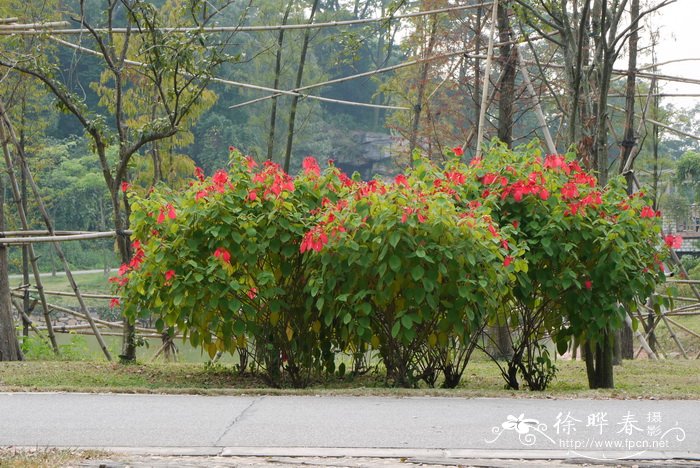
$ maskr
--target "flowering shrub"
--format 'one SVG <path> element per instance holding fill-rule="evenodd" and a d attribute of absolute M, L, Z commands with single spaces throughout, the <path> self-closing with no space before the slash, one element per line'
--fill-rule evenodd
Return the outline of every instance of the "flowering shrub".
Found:
<path fill-rule="evenodd" d="M 488 315 L 507 291 L 508 273 L 515 269 L 511 261 L 517 253 L 509 248 L 508 227 L 502 232 L 494 223 L 488 210 L 478 203 L 462 205 L 455 198 L 455 187 L 467 181 L 454 172 L 444 172 L 424 161 L 416 161 L 415 169 L 400 175 L 391 183 L 375 180 L 358 185 L 351 196 L 328 206 L 318 222 L 309 232 L 301 250 L 310 249 L 316 265 L 309 280 L 309 289 L 325 324 L 338 323 L 341 340 L 360 349 L 372 348 L 379 351 L 388 375 L 395 385 L 413 385 L 419 377 L 434 384 L 436 367 L 444 369 L 452 355 L 432 352 L 447 348 L 451 342 L 468 348 L 474 333 L 480 332 Z M 446 361 L 436 362 L 429 356 L 444 356 Z"/>
<path fill-rule="evenodd" d="M 294 386 L 305 386 L 313 375 L 334 371 L 337 349 L 361 356 L 372 349 L 380 356 L 394 385 L 411 386 L 421 379 L 433 385 L 441 372 L 445 386 L 456 386 L 487 323 L 508 323 L 513 329 L 513 358 L 499 367 L 510 387 L 517 388 L 520 375 L 531 389 L 544 389 L 556 372 L 542 339 L 552 337 L 562 353 L 574 338 L 585 345 L 590 386 L 612 385 L 605 362 L 613 331 L 621 327 L 628 309 L 651 293 L 662 272 L 660 262 L 679 239 L 671 235 L 661 240 L 658 216 L 644 195 L 626 196 L 623 180 L 614 179 L 604 188 L 569 155 L 542 155 L 534 144 L 514 151 L 494 143 L 481 159 L 465 164 L 460 161 L 461 147 L 443 168 L 417 158 L 412 169 L 390 181 L 359 182 L 348 178 L 332 165 L 323 171 L 312 157 L 304 160 L 301 173 L 294 179 L 270 161 L 260 166 L 233 150 L 230 169 L 206 178 L 200 170 L 189 188 L 178 193 L 160 187 L 143 199 L 126 189 L 132 202 L 133 258 L 113 280 L 123 293 L 125 314 L 133 319 L 153 313 L 159 330 L 182 331 L 193 345 L 203 347 L 211 356 L 220 351 L 236 352 L 263 367 L 272 385 L 280 385 L 286 375 Z"/>
<path fill-rule="evenodd" d="M 484 204 L 491 207 L 499 224 L 514 227 L 513 237 L 527 246 L 523 265 L 511 290 L 511 300 L 502 312 L 519 331 L 514 338 L 514 356 L 504 374 L 510 386 L 517 388 L 515 370 L 519 371 L 532 389 L 541 389 L 549 381 L 541 372 L 549 367 L 548 356 L 538 342 L 548 334 L 555 339 L 560 352 L 564 352 L 573 336 L 592 348 L 602 345 L 624 323 L 626 311 L 636 307 L 636 300 L 648 297 L 661 277 L 661 260 L 669 253 L 659 237 L 660 225 L 657 214 L 643 194 L 627 195 L 623 179 L 613 179 L 604 189 L 598 186 L 595 177 L 581 168 L 571 155 L 541 155 L 539 147 L 532 145 L 513 151 L 495 143 L 481 161 L 472 161 L 470 169 L 482 183 L 475 193 L 473 185 L 458 192 L 459 196 L 468 199 L 482 196 Z M 669 239 L 665 245 L 671 245 L 676 239 Z M 591 367 L 590 371 L 594 376 L 597 370 Z"/>
<path fill-rule="evenodd" d="M 251 357 L 264 368 L 272 385 L 279 385 L 284 370 L 296 387 L 306 383 L 312 370 L 322 369 L 332 360 L 330 328 L 321 328 L 317 310 L 307 306 L 304 293 L 306 259 L 299 247 L 315 210 L 338 199 L 348 179 L 333 167 L 322 173 L 315 161 L 307 160 L 303 173 L 293 179 L 270 161 L 261 166 L 233 151 L 230 171 L 219 171 L 207 180 L 200 171 L 189 189 L 177 194 L 160 188 L 144 199 L 131 195 L 136 256 L 131 264 L 122 267 L 116 280 L 124 290 L 126 315 L 134 318 L 142 314 L 155 314 L 158 329 L 182 330 L 193 346 L 200 346 L 212 356 L 218 351 L 238 352 L 245 355 L 248 348 L 254 349 Z"/>

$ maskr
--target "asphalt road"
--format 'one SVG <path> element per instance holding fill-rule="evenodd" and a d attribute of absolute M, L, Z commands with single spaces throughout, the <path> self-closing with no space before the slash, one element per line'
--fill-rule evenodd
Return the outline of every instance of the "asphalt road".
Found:
<path fill-rule="evenodd" d="M 46 393 L 0 393 L 0 446 L 39 447 L 104 448 L 121 452 L 192 455 L 357 456 L 418 456 L 441 457 L 587 458 L 609 460 L 624 458 L 643 459 L 679 458 L 700 460 L 700 401 L 506 399 L 349 397 L 277 396 L 196 396 Z"/>

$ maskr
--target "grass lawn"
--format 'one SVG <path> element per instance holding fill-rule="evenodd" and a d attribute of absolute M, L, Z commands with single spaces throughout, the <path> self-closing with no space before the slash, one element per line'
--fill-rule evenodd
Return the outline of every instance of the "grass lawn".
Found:
<path fill-rule="evenodd" d="M 485 361 L 476 361 L 469 364 L 459 388 L 453 390 L 424 388 L 412 389 L 400 389 L 386 388 L 381 375 L 368 375 L 352 378 L 333 377 L 317 382 L 307 389 L 269 389 L 260 376 L 248 374 L 238 376 L 231 367 L 188 363 L 159 363 L 128 365 L 113 364 L 97 361 L 33 361 L 0 363 L 0 391 L 62 391 L 152 393 L 183 393 L 217 395 L 256 394 L 314 394 L 412 396 L 424 395 L 441 396 L 547 398 L 653 398 L 700 399 L 700 361 L 670 360 L 657 362 L 638 360 L 626 361 L 615 369 L 616 390 L 588 390 L 584 363 L 580 361 L 558 361 L 560 370 L 554 382 L 546 392 L 515 391 L 505 390 L 502 379 L 493 363 Z"/>

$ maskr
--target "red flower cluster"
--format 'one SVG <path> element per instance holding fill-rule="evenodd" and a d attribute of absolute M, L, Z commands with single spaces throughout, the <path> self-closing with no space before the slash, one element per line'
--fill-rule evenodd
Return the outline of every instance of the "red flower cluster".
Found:
<path fill-rule="evenodd" d="M 647 205 L 646 207 L 645 205 L 641 211 L 640 217 L 644 218 L 653 218 L 657 216 L 657 212 L 651 207 Z"/>
<path fill-rule="evenodd" d="M 195 167 L 194 173 L 198 180 L 203 182 L 205 179 L 204 171 L 199 167 Z"/>
<path fill-rule="evenodd" d="M 515 201 L 521 201 L 525 195 L 529 194 L 538 195 L 543 200 L 547 200 L 549 197 L 549 191 L 536 179 L 538 178 L 531 175 L 528 179 L 528 181 L 519 180 L 506 187 L 501 194 L 501 199 L 504 199 L 511 195 L 512 195 Z"/>
<path fill-rule="evenodd" d="M 302 163 L 302 166 L 304 173 L 316 176 L 320 176 L 321 171 L 319 166 L 315 158 L 311 156 L 305 157 Z"/>
<path fill-rule="evenodd" d="M 452 148 L 453 153 L 457 156 L 459 157 L 463 156 L 464 152 L 463 148 L 459 146 L 457 147 Z"/>
<path fill-rule="evenodd" d="M 161 207 L 157 220 L 157 224 L 162 224 L 165 220 L 165 214 L 167 210 L 167 215 L 169 219 L 175 219 L 176 217 L 176 213 L 175 209 L 172 204 L 169 204 L 162 208 Z"/>
<path fill-rule="evenodd" d="M 170 284 L 170 283 L 172 279 L 176 274 L 174 270 L 170 269 L 171 270 L 166 271 L 164 277 L 165 275 L 165 283 L 166 285 Z"/>
<path fill-rule="evenodd" d="M 683 239 L 681 236 L 668 235 L 664 237 L 664 241 L 666 245 L 670 248 L 674 249 L 678 249 L 682 247 Z"/>
<path fill-rule="evenodd" d="M 322 225 L 317 225 L 305 234 L 300 246 L 300 252 L 303 253 L 309 250 L 320 252 L 325 244 L 327 244 L 328 240 L 328 236 L 324 230 Z"/>
<path fill-rule="evenodd" d="M 395 177 L 394 182 L 397 186 L 401 186 L 407 188 L 409 186 L 406 178 L 404 174 L 400 174 Z"/>
<path fill-rule="evenodd" d="M 130 187 L 130 185 L 128 182 L 124 181 L 121 184 L 121 191 L 125 193 L 127 192 Z"/>
<path fill-rule="evenodd" d="M 279 165 L 270 161 L 265 161 L 262 171 L 261 171 L 253 176 L 253 182 L 263 185 L 265 188 L 263 195 L 263 199 L 271 195 L 278 197 L 283 191 L 292 192 L 295 190 L 293 179 L 281 169 Z"/>
<path fill-rule="evenodd" d="M 224 262 L 230 264 L 231 256 L 230 252 L 225 248 L 223 247 L 218 247 L 214 253 L 213 255 L 214 257 L 219 259 Z"/>

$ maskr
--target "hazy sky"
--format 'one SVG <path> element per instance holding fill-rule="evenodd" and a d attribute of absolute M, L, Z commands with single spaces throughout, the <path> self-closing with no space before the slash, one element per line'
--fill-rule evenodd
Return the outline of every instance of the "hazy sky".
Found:
<path fill-rule="evenodd" d="M 700 0 L 677 0 L 676 2 L 663 8 L 660 14 L 652 19 L 652 27 L 659 26 L 660 30 L 659 44 L 657 48 L 658 62 L 683 58 L 700 58 Z M 659 71 L 664 74 L 696 79 L 700 80 L 700 60 L 663 65 Z M 665 82 L 661 92 L 700 94 L 700 85 Z M 682 105 L 688 107 L 700 102 L 700 97 L 693 98 L 678 98 L 673 100 L 673 104 Z M 645 65 L 649 59 L 643 59 Z"/>

